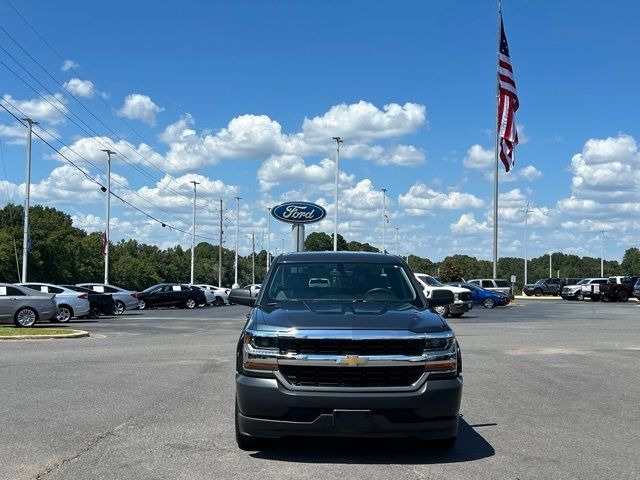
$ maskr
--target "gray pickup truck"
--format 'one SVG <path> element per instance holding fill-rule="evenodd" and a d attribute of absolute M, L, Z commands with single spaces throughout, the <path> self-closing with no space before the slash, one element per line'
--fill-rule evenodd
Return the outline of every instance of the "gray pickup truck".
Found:
<path fill-rule="evenodd" d="M 429 440 L 444 448 L 453 447 L 457 436 L 462 388 L 462 362 L 460 349 L 454 333 L 444 319 L 433 311 L 433 307 L 454 303 L 449 290 L 434 291 L 428 300 L 406 263 L 396 256 L 361 252 L 310 252 L 285 254 L 274 260 L 257 299 L 246 289 L 231 290 L 231 302 L 253 307 L 237 344 L 235 421 L 237 443 L 241 449 L 259 449 L 263 440 L 286 436 L 417 437 Z"/>

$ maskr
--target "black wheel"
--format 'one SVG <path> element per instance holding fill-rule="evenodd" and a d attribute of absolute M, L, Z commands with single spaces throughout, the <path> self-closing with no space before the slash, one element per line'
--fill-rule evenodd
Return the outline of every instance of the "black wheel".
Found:
<path fill-rule="evenodd" d="M 89 316 L 91 318 L 97 319 L 100 317 L 101 313 L 100 309 L 99 309 L 96 307 L 95 307 L 91 309 Z"/>
<path fill-rule="evenodd" d="M 38 318 L 37 312 L 33 309 L 29 307 L 22 307 L 15 312 L 14 319 L 14 325 L 17 327 L 29 327 L 33 326 L 36 322 Z"/>
<path fill-rule="evenodd" d="M 68 323 L 71 319 L 73 316 L 73 311 L 70 306 L 64 305 L 60 305 L 58 308 L 58 312 L 56 316 L 57 321 L 61 323 Z"/>
<path fill-rule="evenodd" d="M 264 445 L 264 441 L 262 439 L 242 434 L 239 430 L 238 419 L 238 408 L 236 402 L 235 411 L 235 432 L 236 442 L 239 448 L 244 451 L 251 450 L 255 451 L 260 449 Z"/>
<path fill-rule="evenodd" d="M 629 300 L 629 296 L 627 292 L 624 291 L 619 293 L 617 298 L 618 302 L 626 302 Z"/>
<path fill-rule="evenodd" d="M 576 295 L 576 300 L 581 301 L 585 300 L 584 299 L 584 296 L 582 292 L 578 292 Z"/>
<path fill-rule="evenodd" d="M 491 309 L 495 307 L 495 301 L 491 298 L 485 298 L 482 303 L 483 307 L 487 309 Z"/>
<path fill-rule="evenodd" d="M 541 289 L 540 290 L 539 288 L 534 290 L 534 295 L 538 297 L 541 296 L 542 296 L 543 293 Z"/>
<path fill-rule="evenodd" d="M 215 300 L 216 305 L 220 306 L 224 305 L 224 301 L 222 297 L 216 295 Z"/>
<path fill-rule="evenodd" d="M 146 302 L 144 300 L 140 300 L 139 298 L 138 303 L 138 308 L 141 310 L 143 310 L 147 308 Z"/>
<path fill-rule="evenodd" d="M 190 298 L 185 301 L 185 307 L 188 309 L 194 309 L 197 305 L 197 303 L 194 298 Z"/>
<path fill-rule="evenodd" d="M 121 315 L 125 312 L 126 308 L 125 304 L 121 301 L 119 301 L 119 300 L 115 302 L 115 305 L 113 313 L 115 315 Z"/>
<path fill-rule="evenodd" d="M 526 296 L 530 296 L 533 294 L 530 292 L 524 292 Z"/>

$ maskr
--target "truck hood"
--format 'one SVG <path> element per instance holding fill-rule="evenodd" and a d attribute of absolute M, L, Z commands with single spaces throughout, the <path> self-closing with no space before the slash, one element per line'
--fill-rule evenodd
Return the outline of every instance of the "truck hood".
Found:
<path fill-rule="evenodd" d="M 275 306 L 256 307 L 254 311 L 255 329 L 269 331 L 284 329 L 314 329 L 319 330 L 326 329 L 349 330 L 405 330 L 417 333 L 436 333 L 450 330 L 448 326 L 440 316 L 427 309 L 421 310 L 408 303 L 362 302 L 321 302 L 317 301 L 307 302 L 282 302 Z"/>
<path fill-rule="evenodd" d="M 465 288 L 447 285 L 443 285 L 441 286 L 425 286 L 424 285 L 423 290 L 427 291 L 438 290 L 436 289 L 446 290 L 450 291 L 455 294 L 457 293 L 468 292 L 469 290 Z"/>

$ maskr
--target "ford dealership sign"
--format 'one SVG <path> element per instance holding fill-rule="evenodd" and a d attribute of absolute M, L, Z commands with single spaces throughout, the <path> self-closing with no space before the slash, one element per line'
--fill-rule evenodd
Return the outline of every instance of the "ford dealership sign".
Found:
<path fill-rule="evenodd" d="M 305 224 L 317 222 L 325 218 L 327 213 L 325 209 L 317 204 L 306 202 L 286 202 L 272 208 L 271 213 L 277 219 L 284 222 L 298 224 Z"/>

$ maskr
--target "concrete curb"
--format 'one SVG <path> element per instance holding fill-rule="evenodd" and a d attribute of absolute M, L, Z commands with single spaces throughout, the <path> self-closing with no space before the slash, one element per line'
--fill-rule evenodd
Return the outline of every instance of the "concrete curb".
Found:
<path fill-rule="evenodd" d="M 58 339 L 73 338 L 77 338 L 90 337 L 89 332 L 80 330 L 73 330 L 74 333 L 65 334 L 43 335 L 27 335 L 5 336 L 0 336 L 0 341 L 17 340 L 21 340 Z"/>
<path fill-rule="evenodd" d="M 515 299 L 520 300 L 562 300 L 564 299 L 560 296 L 543 296 L 537 297 L 535 296 L 517 295 L 516 294 Z"/>

